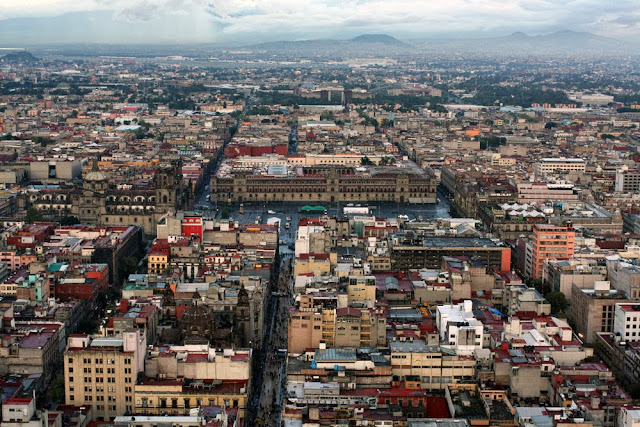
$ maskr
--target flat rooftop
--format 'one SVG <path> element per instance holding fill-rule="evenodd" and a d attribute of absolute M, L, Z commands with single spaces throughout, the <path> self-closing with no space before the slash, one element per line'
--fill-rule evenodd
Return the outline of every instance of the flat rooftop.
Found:
<path fill-rule="evenodd" d="M 432 248 L 461 247 L 462 248 L 470 247 L 485 248 L 496 248 L 500 247 L 495 242 L 490 239 L 469 237 L 425 237 L 423 241 L 423 247 Z"/>

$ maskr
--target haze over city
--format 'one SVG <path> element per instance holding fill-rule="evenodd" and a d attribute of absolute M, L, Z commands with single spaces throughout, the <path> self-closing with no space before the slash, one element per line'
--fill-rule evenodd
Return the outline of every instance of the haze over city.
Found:
<path fill-rule="evenodd" d="M 521 31 L 531 35 L 538 35 L 567 30 L 592 33 L 634 43 L 640 38 L 640 17 L 635 0 L 618 0 L 614 2 L 587 0 L 562 1 L 554 0 L 455 0 L 446 2 L 405 0 L 392 1 L 370 0 L 280 0 L 276 1 L 240 0 L 217 1 L 205 0 L 116 0 L 107 2 L 94 0 L 75 1 L 69 0 L 3 0 L 0 10 L 0 42 L 8 44 L 111 43 L 220 43 L 229 45 L 248 44 L 279 40 L 326 39 L 345 39 L 364 33 L 387 33 L 401 39 L 495 37 Z"/>

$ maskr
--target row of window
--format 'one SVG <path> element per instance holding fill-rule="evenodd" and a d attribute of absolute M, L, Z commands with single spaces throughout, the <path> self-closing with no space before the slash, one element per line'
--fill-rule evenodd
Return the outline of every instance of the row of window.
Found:
<path fill-rule="evenodd" d="M 94 360 L 93 358 L 93 363 L 98 364 L 103 364 L 105 359 L 101 358 L 95 358 Z M 131 365 L 132 363 L 132 359 L 130 358 L 125 358 L 123 363 L 126 365 Z M 90 364 L 92 363 L 92 359 L 90 358 L 84 358 L 82 359 L 84 364 Z M 108 365 L 115 364 L 115 359 L 109 358 L 105 360 Z M 71 358 L 68 358 L 68 362 L 69 364 L 73 364 L 73 358 L 69 357 Z"/>

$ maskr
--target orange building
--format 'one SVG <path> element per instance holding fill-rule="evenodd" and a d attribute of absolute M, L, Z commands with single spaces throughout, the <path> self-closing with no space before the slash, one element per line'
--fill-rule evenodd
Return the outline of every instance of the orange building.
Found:
<path fill-rule="evenodd" d="M 548 224 L 536 224 L 533 229 L 532 278 L 542 278 L 544 260 L 549 259 L 567 259 L 573 256 L 575 248 L 575 231 L 572 225 L 560 226 Z"/>

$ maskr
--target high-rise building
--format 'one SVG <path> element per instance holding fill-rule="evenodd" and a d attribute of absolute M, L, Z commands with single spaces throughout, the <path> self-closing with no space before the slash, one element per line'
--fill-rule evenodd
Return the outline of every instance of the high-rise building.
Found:
<path fill-rule="evenodd" d="M 532 269 L 531 276 L 534 278 L 542 278 L 544 261 L 548 259 L 568 259 L 574 254 L 575 244 L 575 231 L 571 224 L 563 226 L 544 224 L 536 224 L 533 229 L 533 233 L 532 244 L 533 242 Z"/>
<path fill-rule="evenodd" d="M 91 406 L 94 418 L 98 420 L 113 420 L 116 416 L 134 412 L 134 389 L 138 374 L 144 371 L 144 363 L 147 347 L 146 334 L 141 330 L 131 330 L 123 332 L 122 337 L 93 337 L 82 334 L 71 335 L 68 340 L 67 348 L 64 355 L 64 364 L 66 403 L 70 405 L 81 406 Z"/>
<path fill-rule="evenodd" d="M 572 287 L 571 303 L 569 316 L 574 326 L 575 333 L 588 344 L 592 344 L 596 337 L 596 332 L 605 332 L 609 333 L 613 332 L 614 318 L 614 312 L 616 304 L 627 299 L 626 293 L 610 288 L 610 282 L 606 281 L 596 281 L 594 285 L 590 288 L 581 288 L 575 284 Z"/>

